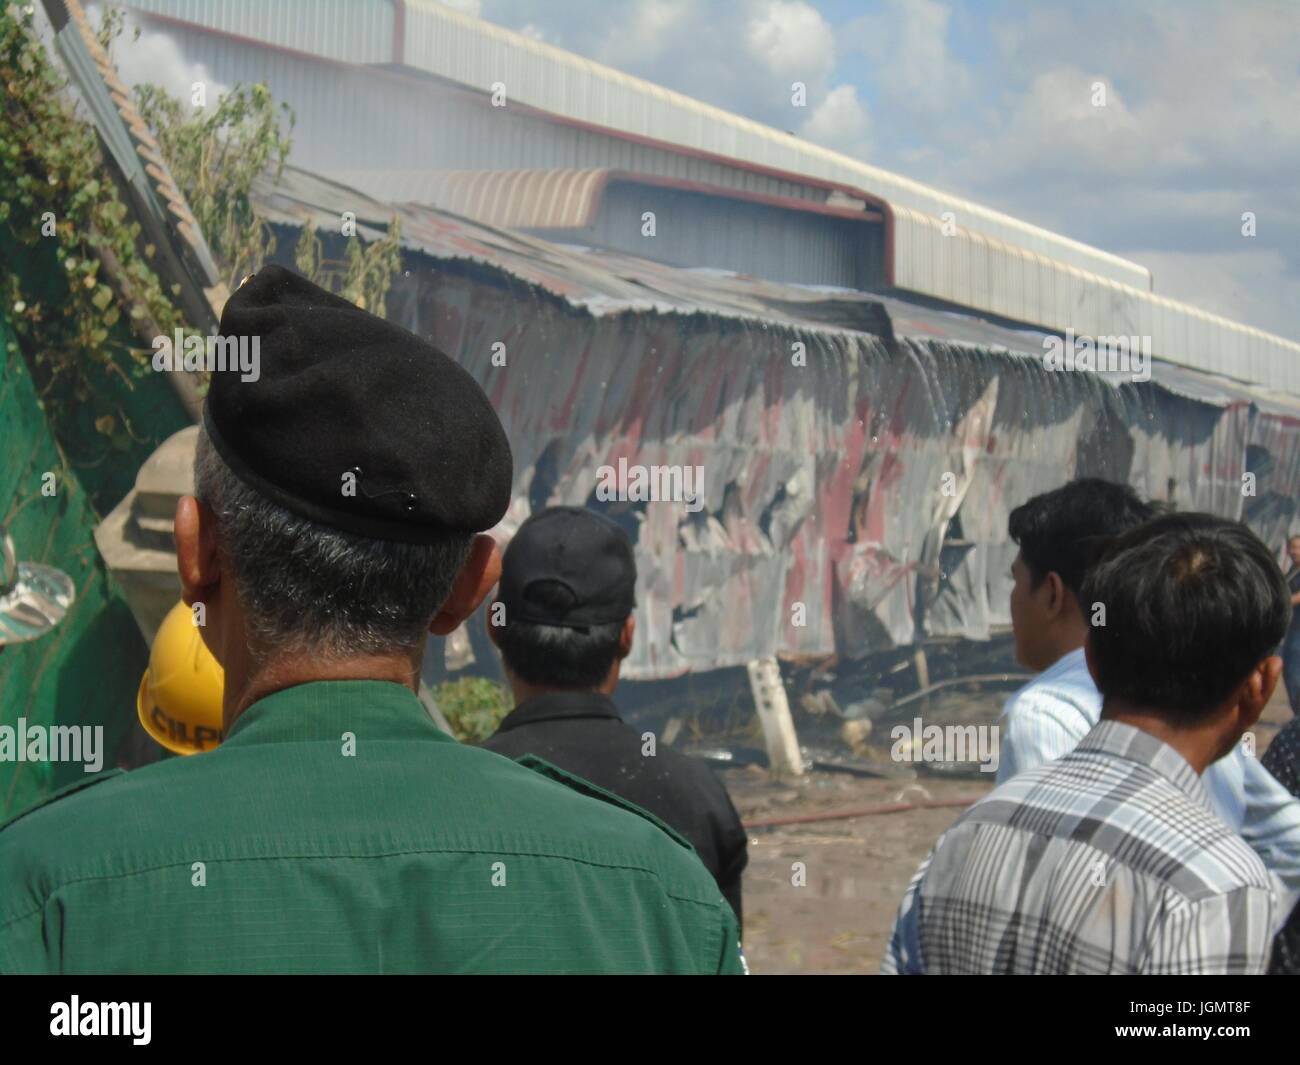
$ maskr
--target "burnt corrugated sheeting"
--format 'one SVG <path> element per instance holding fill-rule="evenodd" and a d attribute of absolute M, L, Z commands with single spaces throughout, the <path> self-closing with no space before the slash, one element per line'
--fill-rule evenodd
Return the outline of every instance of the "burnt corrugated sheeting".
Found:
<path fill-rule="evenodd" d="M 355 211 L 364 237 L 400 214 L 407 268 L 388 298 L 389 317 L 437 343 L 482 382 L 510 435 L 516 462 L 514 503 L 498 532 L 505 539 L 534 508 L 557 502 L 607 507 L 635 539 L 639 568 L 637 641 L 625 675 L 643 680 L 732 665 L 770 654 L 856 657 L 933 638 L 983 638 L 1008 623 L 1009 509 L 1079 474 L 1130 482 L 1146 495 L 1249 520 L 1274 543 L 1295 524 L 1295 498 L 1300 482 L 1300 402 L 1166 363 L 1154 362 L 1148 383 L 1119 375 L 1045 370 L 1043 336 L 884 297 L 780 284 L 552 244 L 426 208 L 390 206 L 296 170 L 275 189 L 262 188 L 259 205 L 273 224 L 337 233 L 341 212 Z M 693 514 L 684 502 L 602 504 L 594 499 L 599 467 L 629 464 L 703 467 L 704 506 Z M 497 343 L 504 344 L 505 366 L 492 365 Z"/>

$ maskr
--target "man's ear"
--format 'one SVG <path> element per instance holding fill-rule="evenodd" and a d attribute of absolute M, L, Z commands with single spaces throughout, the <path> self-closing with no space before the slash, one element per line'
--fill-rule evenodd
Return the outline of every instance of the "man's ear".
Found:
<path fill-rule="evenodd" d="M 206 505 L 193 496 L 183 496 L 178 500 L 174 521 L 174 537 L 176 549 L 178 573 L 182 588 L 182 600 L 189 606 L 214 599 L 222 575 L 217 546 L 215 515 Z"/>
<path fill-rule="evenodd" d="M 498 582 L 501 571 L 501 556 L 495 540 L 488 534 L 481 533 L 476 536 L 467 559 L 456 578 L 452 590 L 429 626 L 430 633 L 441 636 L 448 635 L 469 617 Z"/>
<path fill-rule="evenodd" d="M 1239 727 L 1243 733 L 1248 730 L 1256 723 L 1276 688 L 1283 670 L 1283 661 L 1281 657 L 1274 655 L 1262 661 L 1249 675 L 1239 690 L 1239 695 L 1236 703 Z"/>
<path fill-rule="evenodd" d="M 633 644 L 635 629 L 634 615 L 629 614 L 624 623 L 620 634 L 618 656 L 619 660 L 625 658 L 630 654 Z"/>
<path fill-rule="evenodd" d="M 1054 571 L 1049 571 L 1046 575 L 1043 582 L 1047 589 L 1048 594 L 1046 598 L 1045 606 L 1049 614 L 1054 617 L 1069 609 L 1070 604 L 1068 600 L 1069 593 L 1059 575 Z"/>

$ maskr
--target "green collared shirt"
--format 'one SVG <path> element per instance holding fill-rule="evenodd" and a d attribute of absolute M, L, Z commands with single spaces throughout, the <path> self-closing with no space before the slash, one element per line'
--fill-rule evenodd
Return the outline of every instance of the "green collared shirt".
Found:
<path fill-rule="evenodd" d="M 632 805 L 541 762 L 528 766 L 453 741 L 434 726 L 410 689 L 386 682 L 338 681 L 307 684 L 273 694 L 249 707 L 217 750 L 124 773 L 107 773 L 15 818 L 0 831 L 0 972 L 217 973 L 313 972 L 708 973 L 742 971 L 735 922 L 710 875 L 684 840 Z"/>

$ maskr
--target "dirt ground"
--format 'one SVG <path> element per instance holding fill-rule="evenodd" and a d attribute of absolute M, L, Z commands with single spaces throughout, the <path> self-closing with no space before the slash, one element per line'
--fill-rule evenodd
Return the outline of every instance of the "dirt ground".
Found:
<path fill-rule="evenodd" d="M 878 972 L 898 903 L 913 873 L 936 839 L 963 812 L 960 806 L 750 830 L 749 864 L 743 884 L 745 913 L 744 950 L 753 974 L 856 974 Z M 977 797 L 992 789 L 992 782 L 978 774 L 955 779 L 903 766 L 896 776 L 881 779 L 818 771 L 796 780 L 776 781 L 760 768 L 728 769 L 721 774 L 744 821 L 820 813 L 884 803 Z M 1260 754 L 1291 715 L 1284 698 L 1275 697 L 1255 731 Z M 795 887 L 796 863 L 803 863 L 805 884 Z"/>

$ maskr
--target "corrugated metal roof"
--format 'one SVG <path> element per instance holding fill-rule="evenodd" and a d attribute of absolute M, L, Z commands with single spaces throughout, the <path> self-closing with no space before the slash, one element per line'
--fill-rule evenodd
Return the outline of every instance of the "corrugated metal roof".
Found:
<path fill-rule="evenodd" d="M 1168 298 L 1092 275 L 1065 264 L 964 231 L 944 236 L 940 220 L 894 206 L 895 271 L 893 281 L 898 287 L 991 314 L 1064 332 L 1068 329 L 1087 336 L 1129 335 L 1151 337 L 1155 352 L 1167 360 L 1203 371 L 1257 382 L 1300 395 L 1300 344 Z"/>
<path fill-rule="evenodd" d="M 1066 265 L 963 231 L 944 236 L 939 221 L 896 206 L 892 212 L 896 253 L 894 285 L 1011 320 L 1029 320 L 1042 327 L 1094 336 L 1121 334 L 1152 337 L 1157 355 L 1207 372 L 1245 376 L 1254 365 L 1259 377 L 1300 394 L 1300 346 L 1260 330 L 1140 290 L 1092 277 Z M 385 201 L 426 203 L 493 225 L 535 229 L 584 227 L 594 221 L 601 197 L 611 180 L 642 181 L 690 187 L 690 183 L 607 169 L 479 171 L 338 171 L 332 177 Z M 1017 300 L 1029 276 L 1043 287 L 1041 313 L 1030 318 Z M 900 255 L 918 230 L 929 230 L 938 239 Z M 785 206 L 799 211 L 826 209 L 808 201 L 785 200 Z M 721 187 L 694 186 L 721 196 L 746 194 Z M 864 213 L 843 208 L 843 216 L 864 218 Z M 936 258 L 923 253 L 930 246 L 944 253 Z M 1270 355 L 1284 359 L 1270 368 Z"/>
<path fill-rule="evenodd" d="M 580 228 L 591 224 L 612 170 L 568 168 L 484 171 L 349 170 L 332 172 L 329 177 L 384 201 L 432 205 L 475 220 L 511 228 Z"/>
<path fill-rule="evenodd" d="M 324 20 L 278 15 L 272 22 L 237 0 L 136 0 L 133 7 L 197 20 L 196 33 L 265 34 L 278 45 L 350 62 L 374 62 L 383 50 L 373 29 L 351 34 L 348 28 L 388 18 L 395 37 L 386 55 L 486 96 L 494 82 L 505 83 L 511 107 L 491 110 L 504 121 L 497 136 L 482 136 L 483 109 L 449 97 L 444 109 L 416 97 L 437 91 L 439 82 L 368 75 L 384 82 L 363 104 L 338 88 L 340 71 L 354 88 L 366 68 L 307 71 L 303 58 L 285 53 L 254 54 L 242 40 L 219 49 L 200 49 L 205 60 L 218 58 L 241 78 L 267 76 L 278 95 L 296 102 L 302 94 L 328 97 L 328 130 L 353 128 L 341 138 L 353 158 L 364 141 L 367 158 L 410 156 L 410 130 L 433 113 L 440 127 L 421 143 L 454 146 L 454 166 L 520 168 L 614 166 L 691 180 L 755 189 L 776 184 L 791 195 L 825 200 L 827 182 L 887 203 L 886 282 L 904 290 L 1011 320 L 1083 335 L 1125 334 L 1151 337 L 1156 354 L 1182 365 L 1260 382 L 1271 388 L 1300 394 L 1300 344 L 1150 293 L 1148 272 L 1136 264 L 921 185 L 432 3 L 358 0 Z M 373 136 L 368 126 L 387 121 L 387 139 Z M 955 229 L 939 220 L 944 211 L 954 212 Z M 406 142 L 391 141 L 403 129 Z"/>
<path fill-rule="evenodd" d="M 331 179 L 288 166 L 277 185 L 261 179 L 254 188 L 258 211 L 270 222 L 335 230 L 342 211 L 354 211 L 363 235 L 376 238 L 395 216 L 401 219 L 403 246 L 437 259 L 465 258 L 500 268 L 598 317 L 630 311 L 699 312 L 744 320 L 795 323 L 807 328 L 873 333 L 1004 352 L 1043 362 L 1047 332 L 1008 327 L 975 315 L 915 303 L 889 295 L 784 283 L 710 269 L 685 269 L 614 251 L 561 247 L 542 239 L 415 203 L 389 204 Z M 1182 396 L 1221 406 L 1249 402 L 1274 414 L 1300 415 L 1300 397 L 1278 395 L 1230 376 L 1206 373 L 1158 358 L 1152 360 L 1152 380 Z M 1090 374 L 1113 385 L 1121 379 L 1117 375 Z"/>
<path fill-rule="evenodd" d="M 836 328 L 849 327 L 880 304 L 879 298 L 848 290 L 821 292 L 805 287 L 736 276 L 717 270 L 687 270 L 616 252 L 583 251 L 416 204 L 389 204 L 326 178 L 287 166 L 278 184 L 259 179 L 254 188 L 257 210 L 270 222 L 337 231 L 340 213 L 354 212 L 360 233 L 369 239 L 378 236 L 394 216 L 401 220 L 403 246 L 436 258 L 470 260 L 492 265 L 598 316 L 632 310 L 694 311 L 704 309 L 723 316 L 756 320 L 802 320 Z M 818 305 L 805 316 L 800 307 Z"/>
<path fill-rule="evenodd" d="M 485 90 L 498 80 L 507 86 L 511 98 L 555 114 L 764 166 L 857 186 L 884 199 L 936 216 L 951 210 L 961 225 L 1033 251 L 1069 262 L 1091 272 L 1142 287 L 1150 287 L 1150 272 L 1139 264 L 825 148 L 515 32 L 494 25 L 427 0 L 407 0 L 405 63 Z"/>
<path fill-rule="evenodd" d="M 851 201 L 844 195 L 822 201 L 777 195 L 611 168 L 505 169 L 501 170 L 342 169 L 325 172 L 326 177 L 390 203 L 416 203 L 438 207 L 492 225 L 530 229 L 570 229 L 588 226 L 594 221 L 604 193 L 612 182 L 647 185 L 779 207 L 789 210 L 830 215 L 853 221 L 883 221 L 881 213 L 869 210 L 866 200 Z"/>
<path fill-rule="evenodd" d="M 319 15 L 298 4 L 266 4 L 251 0 L 132 0 L 128 6 L 326 57 L 354 63 L 392 62 L 398 50 L 404 64 L 488 92 L 497 81 L 507 86 L 508 98 L 569 119 L 780 170 L 859 187 L 892 202 L 938 217 L 951 210 L 961 225 L 1127 284 L 1150 288 L 1150 272 L 1140 264 L 1024 222 L 955 195 L 948 194 L 542 42 L 426 0 L 352 0 L 345 6 L 335 0 Z M 404 33 L 401 49 L 381 47 L 379 27 L 392 27 L 395 10 Z"/>
<path fill-rule="evenodd" d="M 124 6 L 158 14 L 291 49 L 353 63 L 388 63 L 394 61 L 394 32 L 398 5 L 386 0 L 375 3 L 362 0 L 230 0 L 133 0 Z"/>

